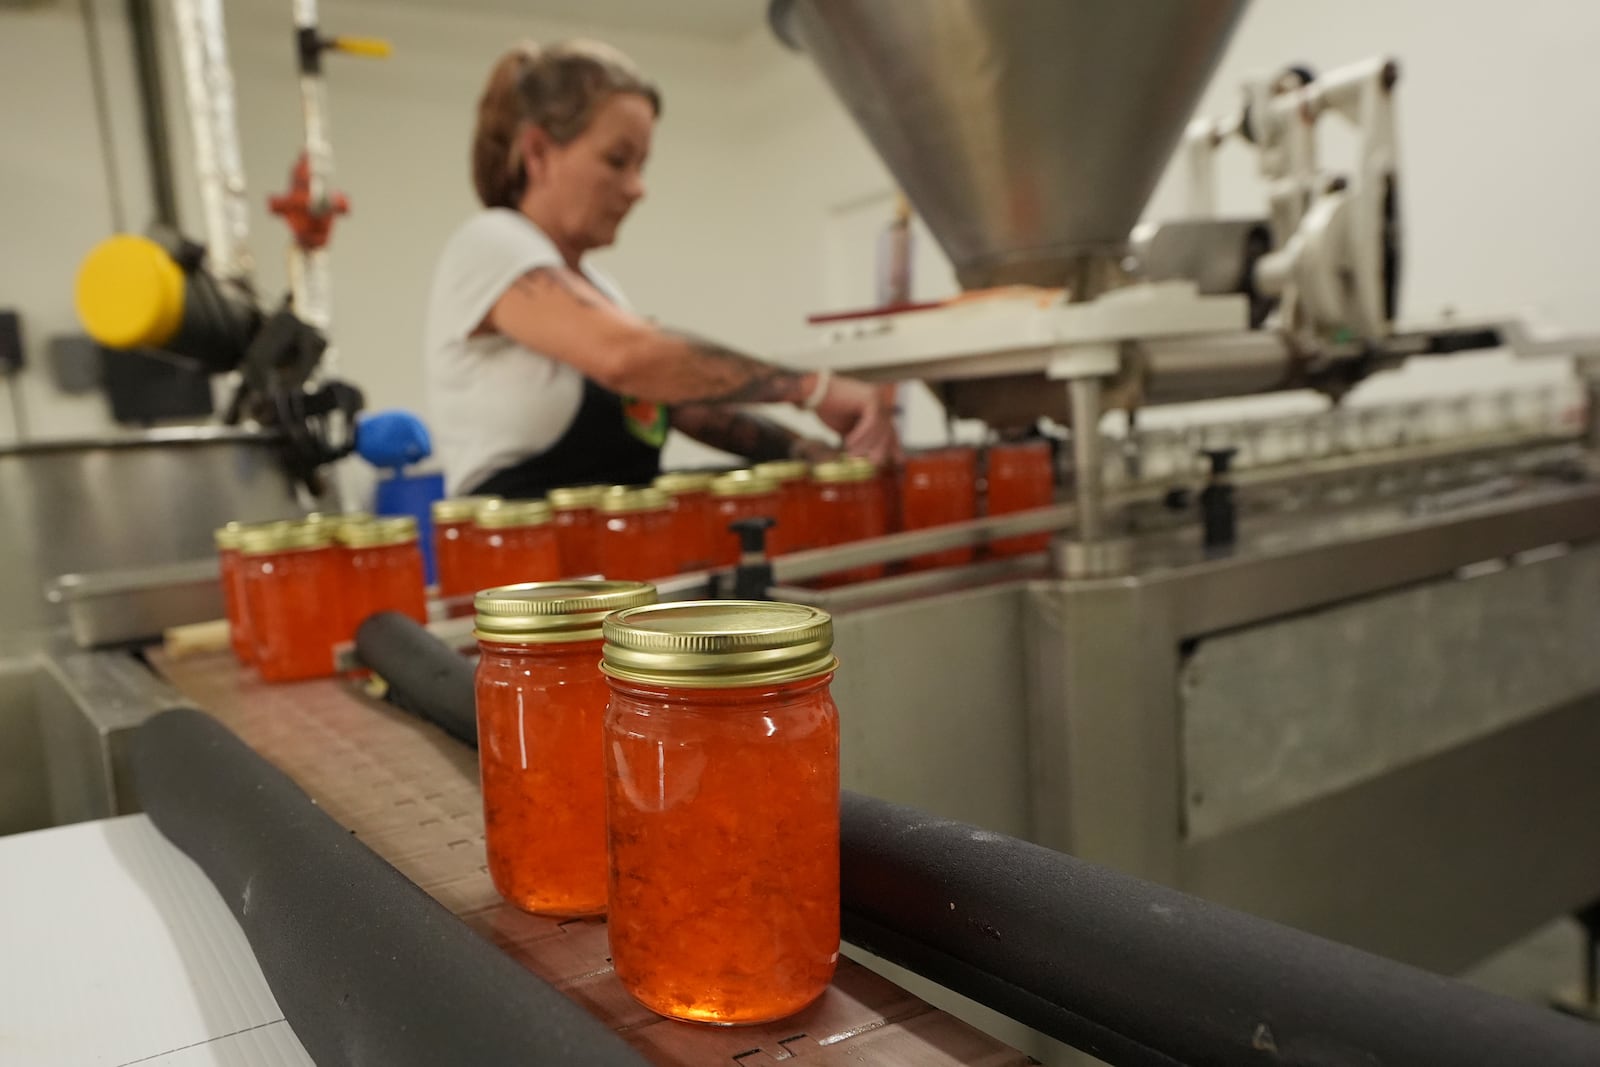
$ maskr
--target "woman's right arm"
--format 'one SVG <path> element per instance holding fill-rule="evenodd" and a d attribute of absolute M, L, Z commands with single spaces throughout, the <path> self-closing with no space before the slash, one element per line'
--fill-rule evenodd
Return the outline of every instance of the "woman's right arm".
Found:
<path fill-rule="evenodd" d="M 561 267 L 541 267 L 525 273 L 494 303 L 485 324 L 529 349 L 567 363 L 609 390 L 643 400 L 667 404 L 734 404 L 785 402 L 803 406 L 817 385 L 817 375 L 774 366 L 712 342 L 658 327 L 607 300 L 579 274 Z M 890 411 L 875 387 L 847 378 L 833 377 L 816 409 L 819 418 L 844 437 L 846 450 L 882 462 L 898 450 Z"/>

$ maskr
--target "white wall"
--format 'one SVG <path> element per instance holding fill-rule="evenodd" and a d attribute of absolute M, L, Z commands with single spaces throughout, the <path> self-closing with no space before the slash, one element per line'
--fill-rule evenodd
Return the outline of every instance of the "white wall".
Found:
<path fill-rule="evenodd" d="M 96 122 L 88 35 L 78 4 L 0 11 L 0 253 L 0 305 L 22 312 L 27 367 L 12 383 L 0 379 L 0 394 L 18 388 L 28 432 L 35 436 L 58 437 L 101 432 L 110 426 L 105 404 L 99 395 L 68 397 L 51 386 L 45 367 L 46 342 L 51 335 L 80 333 L 72 306 L 72 282 L 81 253 L 112 230 L 119 214 L 142 222 L 148 191 L 137 116 L 131 96 L 132 73 L 121 3 L 96 0 L 92 7 L 101 36 L 114 132 L 110 153 L 117 166 L 109 167 Z M 18 438 L 11 397 L 0 397 L 0 444 Z"/>
<path fill-rule="evenodd" d="M 1600 141 L 1592 135 L 1594 89 L 1588 85 L 1588 59 L 1600 44 L 1600 6 L 1557 0 L 1530 0 L 1511 9 L 1496 0 L 1356 0 L 1315 3 L 1258 0 L 1245 16 L 1200 107 L 1218 114 L 1234 104 L 1242 77 L 1297 61 L 1324 70 L 1378 53 L 1397 56 L 1402 68 L 1399 121 L 1406 216 L 1403 314 L 1413 320 L 1434 316 L 1446 306 L 1466 315 L 1524 311 L 1571 331 L 1600 330 L 1600 303 L 1589 250 L 1600 246 L 1600 220 L 1591 191 L 1600 183 Z M 763 191 L 768 206 L 759 246 L 768 266 L 752 272 L 738 314 L 752 343 L 793 351 L 807 344 L 801 322 L 809 311 L 868 303 L 871 247 L 860 247 L 854 294 L 831 287 L 825 233 L 860 202 L 876 200 L 888 216 L 890 181 L 814 70 L 761 33 L 746 40 L 744 103 L 752 129 L 751 156 L 765 160 Z M 1565 375 L 1564 365 L 1512 366 L 1508 356 L 1493 355 L 1420 362 L 1364 386 L 1357 399 L 1494 385 L 1509 380 L 1545 381 Z M 1225 156 L 1219 186 L 1224 211 L 1260 213 L 1263 201 L 1249 156 L 1240 148 Z M 1183 195 L 1171 170 L 1154 195 L 1147 218 L 1180 215 Z M 924 264 L 918 296 L 941 296 L 951 285 L 947 271 Z M 923 405 L 910 427 L 912 437 L 928 441 L 943 432 L 933 412 Z M 1245 406 L 1306 408 L 1317 400 L 1251 401 Z"/>
<path fill-rule="evenodd" d="M 1587 259 L 1600 234 L 1589 191 L 1600 183 L 1600 148 L 1590 132 L 1586 59 L 1600 42 L 1600 7 L 1561 0 L 1529 0 L 1514 11 L 1492 0 L 1296 3 L 1261 1 L 1247 15 L 1202 106 L 1216 112 L 1232 102 L 1241 75 L 1294 60 L 1326 68 L 1381 51 L 1399 57 L 1406 242 L 1405 311 L 1415 319 L 1448 304 L 1466 313 L 1532 309 L 1568 328 L 1600 328 Z M 650 195 L 603 260 L 643 312 L 767 355 L 806 348 L 805 314 L 871 302 L 874 228 L 890 214 L 890 183 L 883 169 L 806 59 L 781 49 L 764 29 L 732 42 L 608 28 L 595 32 L 628 51 L 665 89 L 666 109 L 649 175 Z M 335 332 L 344 372 L 366 388 L 371 406 L 424 409 L 417 337 L 432 258 L 451 227 L 474 208 L 465 159 L 475 98 L 492 58 L 521 36 L 555 40 L 584 28 L 463 5 L 324 0 L 327 29 L 388 37 L 396 54 L 381 63 L 330 56 L 329 77 L 338 184 L 355 203 L 333 238 Z M 35 11 L 0 13 L 0 87 L 5 88 L 5 138 L 0 138 L 0 229 L 10 254 L 0 266 L 0 304 L 22 305 L 34 347 L 49 332 L 73 330 L 69 282 L 81 252 L 110 229 L 111 188 L 94 132 L 86 52 L 76 5 L 63 3 Z M 262 291 L 281 292 L 287 230 L 263 208 L 266 195 L 283 187 L 300 135 L 286 1 L 241 0 L 227 6 Z M 118 125 L 122 188 L 134 226 L 148 213 L 120 3 L 98 0 Z M 104 424 L 101 403 L 57 399 L 35 371 L 25 386 L 37 433 L 60 437 Z M 1227 156 L 1221 188 L 1224 207 L 1248 211 L 1260 203 L 1247 155 Z M 939 297 L 954 288 L 948 269 L 925 232 L 919 244 L 918 297 Z M 1454 360 L 1417 379 L 1428 390 L 1486 380 L 1497 363 Z M 923 441 L 942 432 L 935 408 L 923 401 L 913 420 L 913 436 Z M 1181 201 L 1169 176 L 1152 202 L 1152 217 L 1175 213 Z M 179 154 L 185 220 L 199 232 L 187 157 Z M 169 78 L 179 153 L 187 147 L 175 69 Z M 675 441 L 668 456 L 679 463 L 701 457 Z M 10 431 L 0 403 L 0 441 Z"/>

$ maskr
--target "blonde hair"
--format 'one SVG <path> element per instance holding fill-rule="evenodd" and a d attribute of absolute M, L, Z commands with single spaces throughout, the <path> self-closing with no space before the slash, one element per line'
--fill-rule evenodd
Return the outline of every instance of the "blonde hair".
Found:
<path fill-rule="evenodd" d="M 479 101 L 471 154 L 473 184 L 485 207 L 517 207 L 526 188 L 526 175 L 517 139 L 526 122 L 539 126 L 558 144 L 567 144 L 584 132 L 604 100 L 619 93 L 632 93 L 645 97 L 659 117 L 662 97 L 623 53 L 598 41 L 572 40 L 543 48 L 527 41 L 506 52 L 494 65 Z"/>

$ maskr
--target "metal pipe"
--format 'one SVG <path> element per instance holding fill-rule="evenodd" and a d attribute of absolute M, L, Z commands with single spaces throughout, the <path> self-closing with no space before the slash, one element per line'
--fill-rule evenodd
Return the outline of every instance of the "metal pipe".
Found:
<path fill-rule="evenodd" d="M 1073 378 L 1068 385 L 1071 411 L 1075 493 L 1077 508 L 1077 530 L 1080 541 L 1091 542 L 1102 539 L 1104 528 L 1103 503 L 1103 478 L 1099 432 L 1101 383 L 1096 377 Z"/>
<path fill-rule="evenodd" d="M 254 266 L 247 245 L 249 212 L 238 132 L 233 77 L 229 66 L 222 0 L 171 0 L 183 68 L 185 97 L 189 114 L 211 271 L 218 277 L 247 285 Z"/>
<path fill-rule="evenodd" d="M 126 8 L 137 78 L 142 130 L 145 139 L 155 223 L 177 232 L 180 228 L 166 101 L 152 0 L 127 0 Z M 85 2 L 86 13 L 93 4 Z"/>
<path fill-rule="evenodd" d="M 1024 842 L 845 790 L 841 810 L 841 899 L 845 937 L 852 943 L 1120 1067 L 1275 1064 L 1302 1067 L 1341 1063 L 1478 1067 L 1515 1063 L 1578 1067 L 1600 1062 L 1600 1032 L 1582 1023 Z M 408 618 L 395 614 L 368 619 L 356 636 L 360 658 L 389 683 L 390 700 L 457 733 L 472 730 L 472 666 Z"/>

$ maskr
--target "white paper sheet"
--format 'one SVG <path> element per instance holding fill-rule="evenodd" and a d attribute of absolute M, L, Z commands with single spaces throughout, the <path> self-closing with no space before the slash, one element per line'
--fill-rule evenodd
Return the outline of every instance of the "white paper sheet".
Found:
<path fill-rule="evenodd" d="M 315 1067 L 280 1012 L 241 929 L 206 876 L 141 814 L 0 838 L 0 1064 L 42 1067 Z"/>

